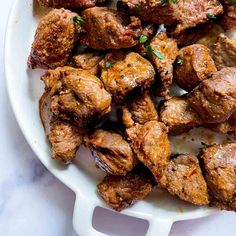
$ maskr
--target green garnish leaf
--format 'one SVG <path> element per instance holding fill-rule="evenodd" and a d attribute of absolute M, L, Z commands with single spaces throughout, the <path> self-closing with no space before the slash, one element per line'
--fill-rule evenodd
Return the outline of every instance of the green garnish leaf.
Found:
<path fill-rule="evenodd" d="M 113 64 L 110 62 L 106 62 L 105 67 L 108 68 L 112 67 Z"/>
<path fill-rule="evenodd" d="M 145 43 L 148 39 L 148 37 L 144 35 L 141 35 L 139 39 L 139 41 L 141 44 Z"/>
<path fill-rule="evenodd" d="M 149 45 L 147 46 L 146 47 L 146 51 L 148 56 L 151 57 L 152 57 L 152 55 L 156 56 L 159 60 L 163 60 L 164 59 L 164 55 L 160 52 L 156 50 L 155 50 Z"/>
<path fill-rule="evenodd" d="M 83 17 L 78 16 L 74 16 L 73 18 L 73 22 L 77 23 L 81 25 L 82 25 L 86 22 L 81 18 Z"/>
<path fill-rule="evenodd" d="M 236 0 L 228 0 L 228 3 L 231 5 L 236 4 Z"/>
<path fill-rule="evenodd" d="M 183 58 L 182 60 L 179 56 L 176 61 L 176 64 L 180 66 L 183 65 Z"/>
<path fill-rule="evenodd" d="M 163 60 L 164 59 L 164 55 L 160 52 L 156 50 L 153 50 L 153 54 L 160 60 Z"/>
<path fill-rule="evenodd" d="M 140 12 L 142 10 L 142 6 L 141 5 L 137 5 L 135 9 L 136 9 L 137 12 Z"/>
<path fill-rule="evenodd" d="M 176 4 L 178 0 L 161 0 L 161 4 L 167 3 L 171 3 Z"/>
<path fill-rule="evenodd" d="M 216 16 L 209 13 L 207 13 L 207 17 L 210 21 L 214 21 L 218 18 Z"/>

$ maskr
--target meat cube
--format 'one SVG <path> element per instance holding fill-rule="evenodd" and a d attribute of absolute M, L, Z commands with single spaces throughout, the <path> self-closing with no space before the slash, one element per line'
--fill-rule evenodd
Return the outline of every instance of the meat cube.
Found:
<path fill-rule="evenodd" d="M 66 8 L 70 9 L 85 8 L 92 7 L 96 5 L 96 3 L 104 2 L 104 0 L 38 0 L 38 1 L 41 6 L 57 8 Z"/>
<path fill-rule="evenodd" d="M 105 57 L 101 54 L 95 53 L 90 53 L 90 52 L 88 53 L 80 54 L 73 57 L 72 59 L 72 63 L 73 67 L 78 68 L 85 70 L 86 70 L 90 73 L 94 75 L 98 75 L 100 71 L 99 68 L 99 62 Z"/>
<path fill-rule="evenodd" d="M 220 34 L 217 39 L 217 42 L 213 45 L 212 50 L 212 56 L 215 62 L 217 69 L 220 70 L 226 67 L 236 67 L 236 40 L 232 40 L 227 37 L 226 35 L 222 34 Z"/>
<path fill-rule="evenodd" d="M 148 167 L 152 172 L 157 181 L 160 179 L 166 166 L 168 162 L 168 159 L 171 153 L 169 140 L 168 139 L 167 130 L 166 126 L 162 123 L 157 121 L 150 121 L 142 125 L 132 127 L 127 130 L 128 137 L 131 138 L 131 145 L 134 151 L 137 156 L 138 160 Z M 133 130 L 130 133 L 129 129 Z"/>
<path fill-rule="evenodd" d="M 104 179 L 97 187 L 98 192 L 108 205 L 112 207 L 115 211 L 120 211 L 128 207 L 133 204 L 137 201 L 144 199 L 153 189 L 154 183 L 151 173 L 143 167 L 136 167 L 133 171 L 124 176 L 115 176 L 107 175 Z"/>
<path fill-rule="evenodd" d="M 190 91 L 195 87 L 203 80 L 208 78 L 212 76 L 213 73 L 217 71 L 216 67 L 213 60 L 210 55 L 209 49 L 205 46 L 200 44 L 194 44 L 183 48 L 179 51 L 179 55 L 174 67 L 174 76 L 176 84 L 186 91 Z"/>
<path fill-rule="evenodd" d="M 109 93 L 105 90 L 101 81 L 95 76 L 84 70 L 72 68 L 73 67 L 64 67 L 53 70 L 49 70 L 41 77 L 44 82 L 46 91 L 49 91 L 52 98 L 51 109 L 54 115 L 58 117 L 63 120 L 73 120 L 79 127 L 83 127 L 92 124 L 100 119 L 110 112 L 111 108 L 111 97 Z"/>
<path fill-rule="evenodd" d="M 183 133 L 188 131 L 193 128 L 201 125 L 203 122 L 199 117 L 197 113 L 190 107 L 189 102 L 185 96 L 181 96 L 183 97 L 173 97 L 170 99 L 165 101 L 161 107 L 160 110 L 160 121 L 162 121 L 168 128 L 168 132 L 172 135 L 179 135 Z"/>
<path fill-rule="evenodd" d="M 212 199 L 212 204 L 222 209 L 236 211 L 236 143 L 227 143 L 229 144 L 218 145 L 214 145 L 203 150 L 201 157 L 203 160 L 204 167 L 205 177 Z"/>
<path fill-rule="evenodd" d="M 149 121 L 158 119 L 158 115 L 151 97 L 146 91 L 145 93 L 141 94 L 139 94 L 136 96 L 132 98 L 127 100 L 126 105 L 121 108 L 121 118 L 126 128 L 130 128 L 132 126 L 136 123 L 143 124 Z"/>
<path fill-rule="evenodd" d="M 34 39 L 32 46 L 30 55 L 28 61 L 28 66 L 33 69 L 37 68 L 50 69 L 54 69 L 60 66 L 64 66 L 68 61 L 72 50 L 75 43 L 76 38 L 80 28 L 80 26 L 73 21 L 74 17 L 78 16 L 77 14 L 65 9 L 54 9 L 41 19 L 38 26 Z"/>
<path fill-rule="evenodd" d="M 122 136 L 116 133 L 108 131 L 102 130 L 97 130 L 90 135 L 84 136 L 84 142 L 85 146 L 90 148 L 95 156 L 95 160 L 97 165 L 103 170 L 109 174 L 116 175 L 126 175 L 130 171 L 131 171 L 136 164 L 136 160 L 129 144 Z"/>
<path fill-rule="evenodd" d="M 137 17 L 131 16 L 112 10 L 110 10 L 106 7 L 96 7 L 87 9 L 82 12 L 82 17 L 85 22 L 84 27 L 86 32 L 80 35 L 80 40 L 81 44 L 96 49 L 100 50 L 111 49 L 116 49 L 127 48 L 132 47 L 138 44 L 138 39 L 142 32 L 141 21 Z"/>
<path fill-rule="evenodd" d="M 221 23 L 225 31 L 226 30 L 231 30 L 236 29 L 236 5 L 234 1 L 230 0 L 222 0 L 224 8 L 224 12 L 223 19 Z"/>
<path fill-rule="evenodd" d="M 49 140 L 52 146 L 52 158 L 60 161 L 66 164 L 70 163 L 75 156 L 78 149 L 82 142 L 82 139 L 85 131 L 72 124 L 71 122 L 67 121 L 56 121 L 51 124 L 51 127 L 49 135 Z"/>
<path fill-rule="evenodd" d="M 234 112 L 232 116 L 226 121 L 222 123 L 216 124 L 209 124 L 206 126 L 216 132 L 221 133 L 232 133 L 236 135 L 236 112 Z"/>
<path fill-rule="evenodd" d="M 188 154 L 183 154 L 174 158 L 169 162 L 161 179 L 160 178 L 160 183 L 162 187 L 167 189 L 170 194 L 178 196 L 181 199 L 188 202 L 198 205 L 206 205 L 209 203 L 209 199 L 207 187 L 206 183 L 203 176 L 200 168 L 198 159 L 194 155 Z"/>
<path fill-rule="evenodd" d="M 100 64 L 102 68 L 101 78 L 107 91 L 112 94 L 113 99 L 117 103 L 123 102 L 127 95 L 134 91 L 134 90 L 141 89 L 142 91 L 150 87 L 154 82 L 155 71 L 151 63 L 147 60 L 138 54 L 133 52 L 126 53 L 121 51 L 117 51 L 108 54 L 105 58 Z"/>
<path fill-rule="evenodd" d="M 149 52 L 148 52 L 155 66 L 160 77 L 160 83 L 159 81 L 157 92 L 159 96 L 163 96 L 165 97 L 169 95 L 169 89 L 172 83 L 173 77 L 173 64 L 178 54 L 178 49 L 176 41 L 174 39 L 168 38 L 167 34 L 163 32 L 160 32 L 153 38 L 150 44 L 150 48 L 151 53 Z"/>
<path fill-rule="evenodd" d="M 218 0 L 179 0 L 174 3 L 170 1 L 166 1 L 158 0 L 154 1 L 146 0 L 119 0 L 122 1 L 118 5 L 118 9 L 125 9 L 127 8 L 130 13 L 137 15 L 141 19 L 145 21 L 152 22 L 158 24 L 164 24 L 169 27 L 176 28 L 174 34 L 177 35 L 189 28 L 195 27 L 199 24 L 205 23 L 209 20 L 209 16 L 216 16 L 223 13 L 223 8 Z"/>
<path fill-rule="evenodd" d="M 71 162 L 75 156 L 78 149 L 82 142 L 82 138 L 86 131 L 87 130 L 79 128 L 70 121 L 62 121 L 56 118 L 51 111 L 51 102 L 52 100 L 50 94 L 44 93 L 40 99 L 39 105 L 40 115 L 43 125 L 45 129 L 45 132 L 48 137 L 52 147 L 52 158 L 60 161 L 66 164 Z"/>
<path fill-rule="evenodd" d="M 225 68 L 220 71 L 215 72 L 211 79 L 205 80 L 189 94 L 188 99 L 192 108 L 196 111 L 201 118 L 209 123 L 220 123 L 226 121 L 236 110 L 236 68 L 230 67 L 232 68 Z"/>

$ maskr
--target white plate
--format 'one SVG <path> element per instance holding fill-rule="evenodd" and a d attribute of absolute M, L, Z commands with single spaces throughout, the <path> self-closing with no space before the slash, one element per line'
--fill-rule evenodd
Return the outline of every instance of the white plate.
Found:
<path fill-rule="evenodd" d="M 75 192 L 76 198 L 73 222 L 75 230 L 82 236 L 90 236 L 105 235 L 95 230 L 92 226 L 92 217 L 95 206 L 107 207 L 96 193 L 96 185 L 102 178 L 104 174 L 94 166 L 94 160 L 87 149 L 81 148 L 75 162 L 67 167 L 58 164 L 50 158 L 50 149 L 41 124 L 38 113 L 38 100 L 43 91 L 43 83 L 38 79 L 43 72 L 42 70 L 33 71 L 27 70 L 27 59 L 33 39 L 38 20 L 43 13 L 38 10 L 34 9 L 33 0 L 16 0 L 13 6 L 10 16 L 6 35 L 5 56 L 5 67 L 7 82 L 7 86 L 11 103 L 17 120 L 25 137 L 32 148 L 42 162 L 54 175 Z M 174 221 L 198 218 L 212 214 L 216 210 L 205 207 L 196 207 L 179 200 L 165 193 L 158 191 L 154 191 L 151 195 L 144 200 L 125 210 L 121 213 L 148 220 L 150 225 L 148 230 L 147 235 L 152 236 L 167 236 Z M 191 132 L 187 135 L 180 137 L 172 146 L 176 152 L 191 151 L 197 152 L 199 145 L 192 141 L 191 137 L 195 136 L 196 132 L 201 134 L 200 141 L 209 142 L 209 131 L 205 137 L 206 132 L 203 128 Z M 211 137 L 215 142 L 214 133 L 210 133 Z"/>

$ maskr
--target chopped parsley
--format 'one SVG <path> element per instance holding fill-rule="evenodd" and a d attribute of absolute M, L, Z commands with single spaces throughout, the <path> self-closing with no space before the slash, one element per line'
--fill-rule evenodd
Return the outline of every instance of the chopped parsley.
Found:
<path fill-rule="evenodd" d="M 137 5 L 135 9 L 136 9 L 137 12 L 140 12 L 142 10 L 142 6 L 141 5 Z"/>
<path fill-rule="evenodd" d="M 112 67 L 112 63 L 110 62 L 106 62 L 105 67 L 108 68 Z"/>
<path fill-rule="evenodd" d="M 216 16 L 209 13 L 207 13 L 207 17 L 210 21 L 214 21 L 218 18 Z"/>
<path fill-rule="evenodd" d="M 141 35 L 139 39 L 139 43 L 143 44 L 144 43 L 148 40 L 148 37 L 144 35 Z"/>
<path fill-rule="evenodd" d="M 232 5 L 236 3 L 236 0 L 228 0 L 228 2 L 231 6 Z"/>
<path fill-rule="evenodd" d="M 82 25 L 86 22 L 81 18 L 83 17 L 78 16 L 74 16 L 73 19 L 74 24 L 75 23 L 79 23 L 78 24 Z"/>
<path fill-rule="evenodd" d="M 161 4 L 167 3 L 171 3 L 176 4 L 178 0 L 161 0 Z"/>
<path fill-rule="evenodd" d="M 148 56 L 151 57 L 152 57 L 152 55 L 156 56 L 159 60 L 163 60 L 164 59 L 164 55 L 160 52 L 154 49 L 149 45 L 147 46 L 146 47 L 146 51 Z"/>
<path fill-rule="evenodd" d="M 179 66 L 183 65 L 183 58 L 182 60 L 179 56 L 176 61 L 176 65 L 180 65 Z"/>

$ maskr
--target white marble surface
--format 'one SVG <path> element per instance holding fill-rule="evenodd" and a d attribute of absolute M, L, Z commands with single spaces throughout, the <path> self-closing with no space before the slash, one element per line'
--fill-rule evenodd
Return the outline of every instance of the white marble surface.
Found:
<path fill-rule="evenodd" d="M 26 142 L 17 124 L 10 106 L 5 87 L 4 68 L 4 38 L 6 23 L 12 0 L 1 1 L 0 16 L 0 108 L 1 106 L 0 119 L 1 134 L 0 139 L 0 162 L 1 166 L 0 173 L 0 235 L 9 236 L 17 236 L 21 235 L 28 236 L 69 236 L 76 235 L 72 227 L 72 216 L 74 197 L 73 192 L 65 186 L 47 171 L 47 170 L 38 160 Z M 212 235 L 219 236 L 223 235 L 232 236 L 236 236 L 236 214 L 227 212 L 222 212 L 208 218 L 175 223 L 171 231 L 170 236 L 176 235 L 196 236 L 201 235 L 205 236 Z M 109 235 L 136 236 L 141 236 L 145 234 L 145 224 L 139 221 L 135 221 L 119 215 L 98 210 L 95 215 L 94 221 L 98 228 Z"/>

